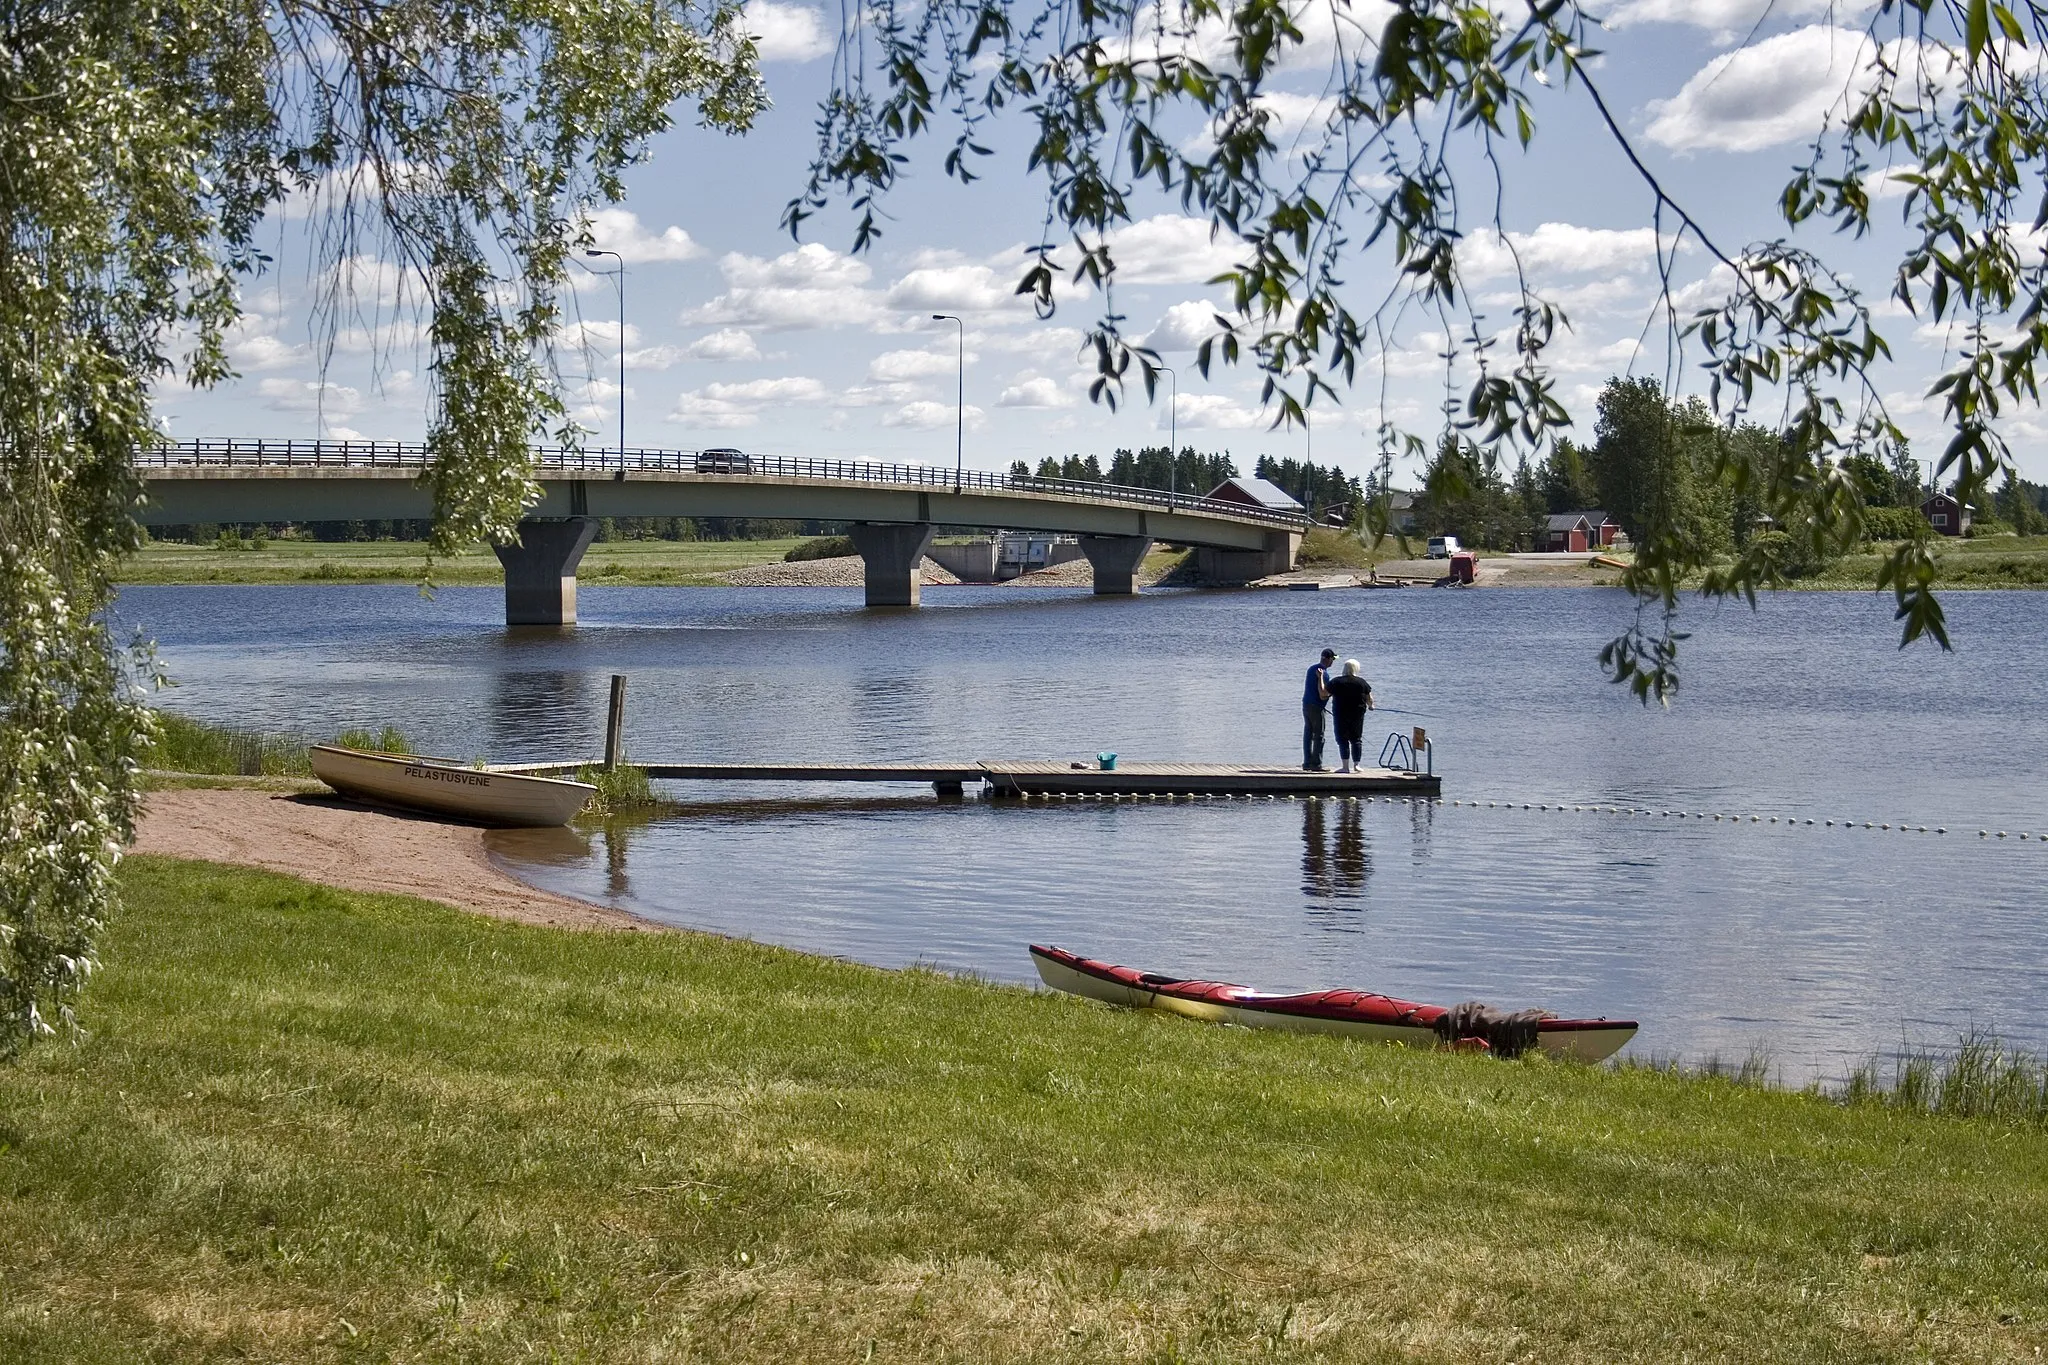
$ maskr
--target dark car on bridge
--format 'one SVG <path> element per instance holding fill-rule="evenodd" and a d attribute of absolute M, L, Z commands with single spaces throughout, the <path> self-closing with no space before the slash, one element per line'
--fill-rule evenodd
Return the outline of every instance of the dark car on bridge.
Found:
<path fill-rule="evenodd" d="M 752 472 L 751 457 L 737 448 L 708 448 L 698 452 L 695 459 L 695 471 L 701 473 L 719 473 L 748 474 Z"/>

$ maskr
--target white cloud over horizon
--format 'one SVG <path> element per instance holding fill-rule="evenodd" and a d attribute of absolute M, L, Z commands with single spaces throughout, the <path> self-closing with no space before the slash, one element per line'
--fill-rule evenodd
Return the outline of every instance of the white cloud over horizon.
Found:
<path fill-rule="evenodd" d="M 749 0 L 744 9 L 743 27 L 754 38 L 758 58 L 764 62 L 807 62 L 830 53 L 835 45 L 835 40 L 820 10 L 798 3 L 779 3 L 775 0 Z"/>

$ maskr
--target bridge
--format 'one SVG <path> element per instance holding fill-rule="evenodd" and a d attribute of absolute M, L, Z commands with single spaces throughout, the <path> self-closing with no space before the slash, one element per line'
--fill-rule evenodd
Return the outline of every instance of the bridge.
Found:
<path fill-rule="evenodd" d="M 1292 568 L 1307 518 L 1238 502 L 1128 487 L 902 464 L 688 450 L 535 448 L 535 473 L 543 494 L 519 523 L 517 543 L 494 547 L 504 568 L 507 625 L 572 625 L 576 618 L 576 570 L 603 517 L 734 517 L 845 521 L 865 567 L 866 603 L 873 608 L 919 605 L 922 560 L 938 525 L 1074 534 L 1092 567 L 1097 594 L 1131 595 L 1139 565 L 1155 540 L 1195 547 L 1200 575 L 1209 583 L 1241 582 Z M 420 480 L 430 458 L 421 444 L 374 441 L 283 441 L 211 439 L 168 443 L 139 452 L 135 462 L 146 491 L 143 525 L 426 519 L 434 513 L 431 490 Z"/>

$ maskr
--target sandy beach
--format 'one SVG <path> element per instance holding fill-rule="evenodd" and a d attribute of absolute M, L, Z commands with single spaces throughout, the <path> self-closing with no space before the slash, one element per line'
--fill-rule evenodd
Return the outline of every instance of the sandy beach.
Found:
<path fill-rule="evenodd" d="M 504 919 L 569 928 L 658 931 L 660 926 L 624 913 L 539 891 L 493 865 L 484 849 L 482 828 L 349 804 L 331 796 L 246 790 L 187 789 L 149 792 L 132 852 L 202 860 L 281 872 L 349 890 L 413 895 Z"/>

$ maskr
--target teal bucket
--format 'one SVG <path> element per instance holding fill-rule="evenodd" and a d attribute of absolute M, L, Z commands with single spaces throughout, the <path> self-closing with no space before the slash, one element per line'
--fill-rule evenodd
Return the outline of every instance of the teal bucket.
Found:
<path fill-rule="evenodd" d="M 1104 771 L 1115 771 L 1118 755 L 1111 751 L 1104 751 L 1097 754 L 1099 768 Z"/>

